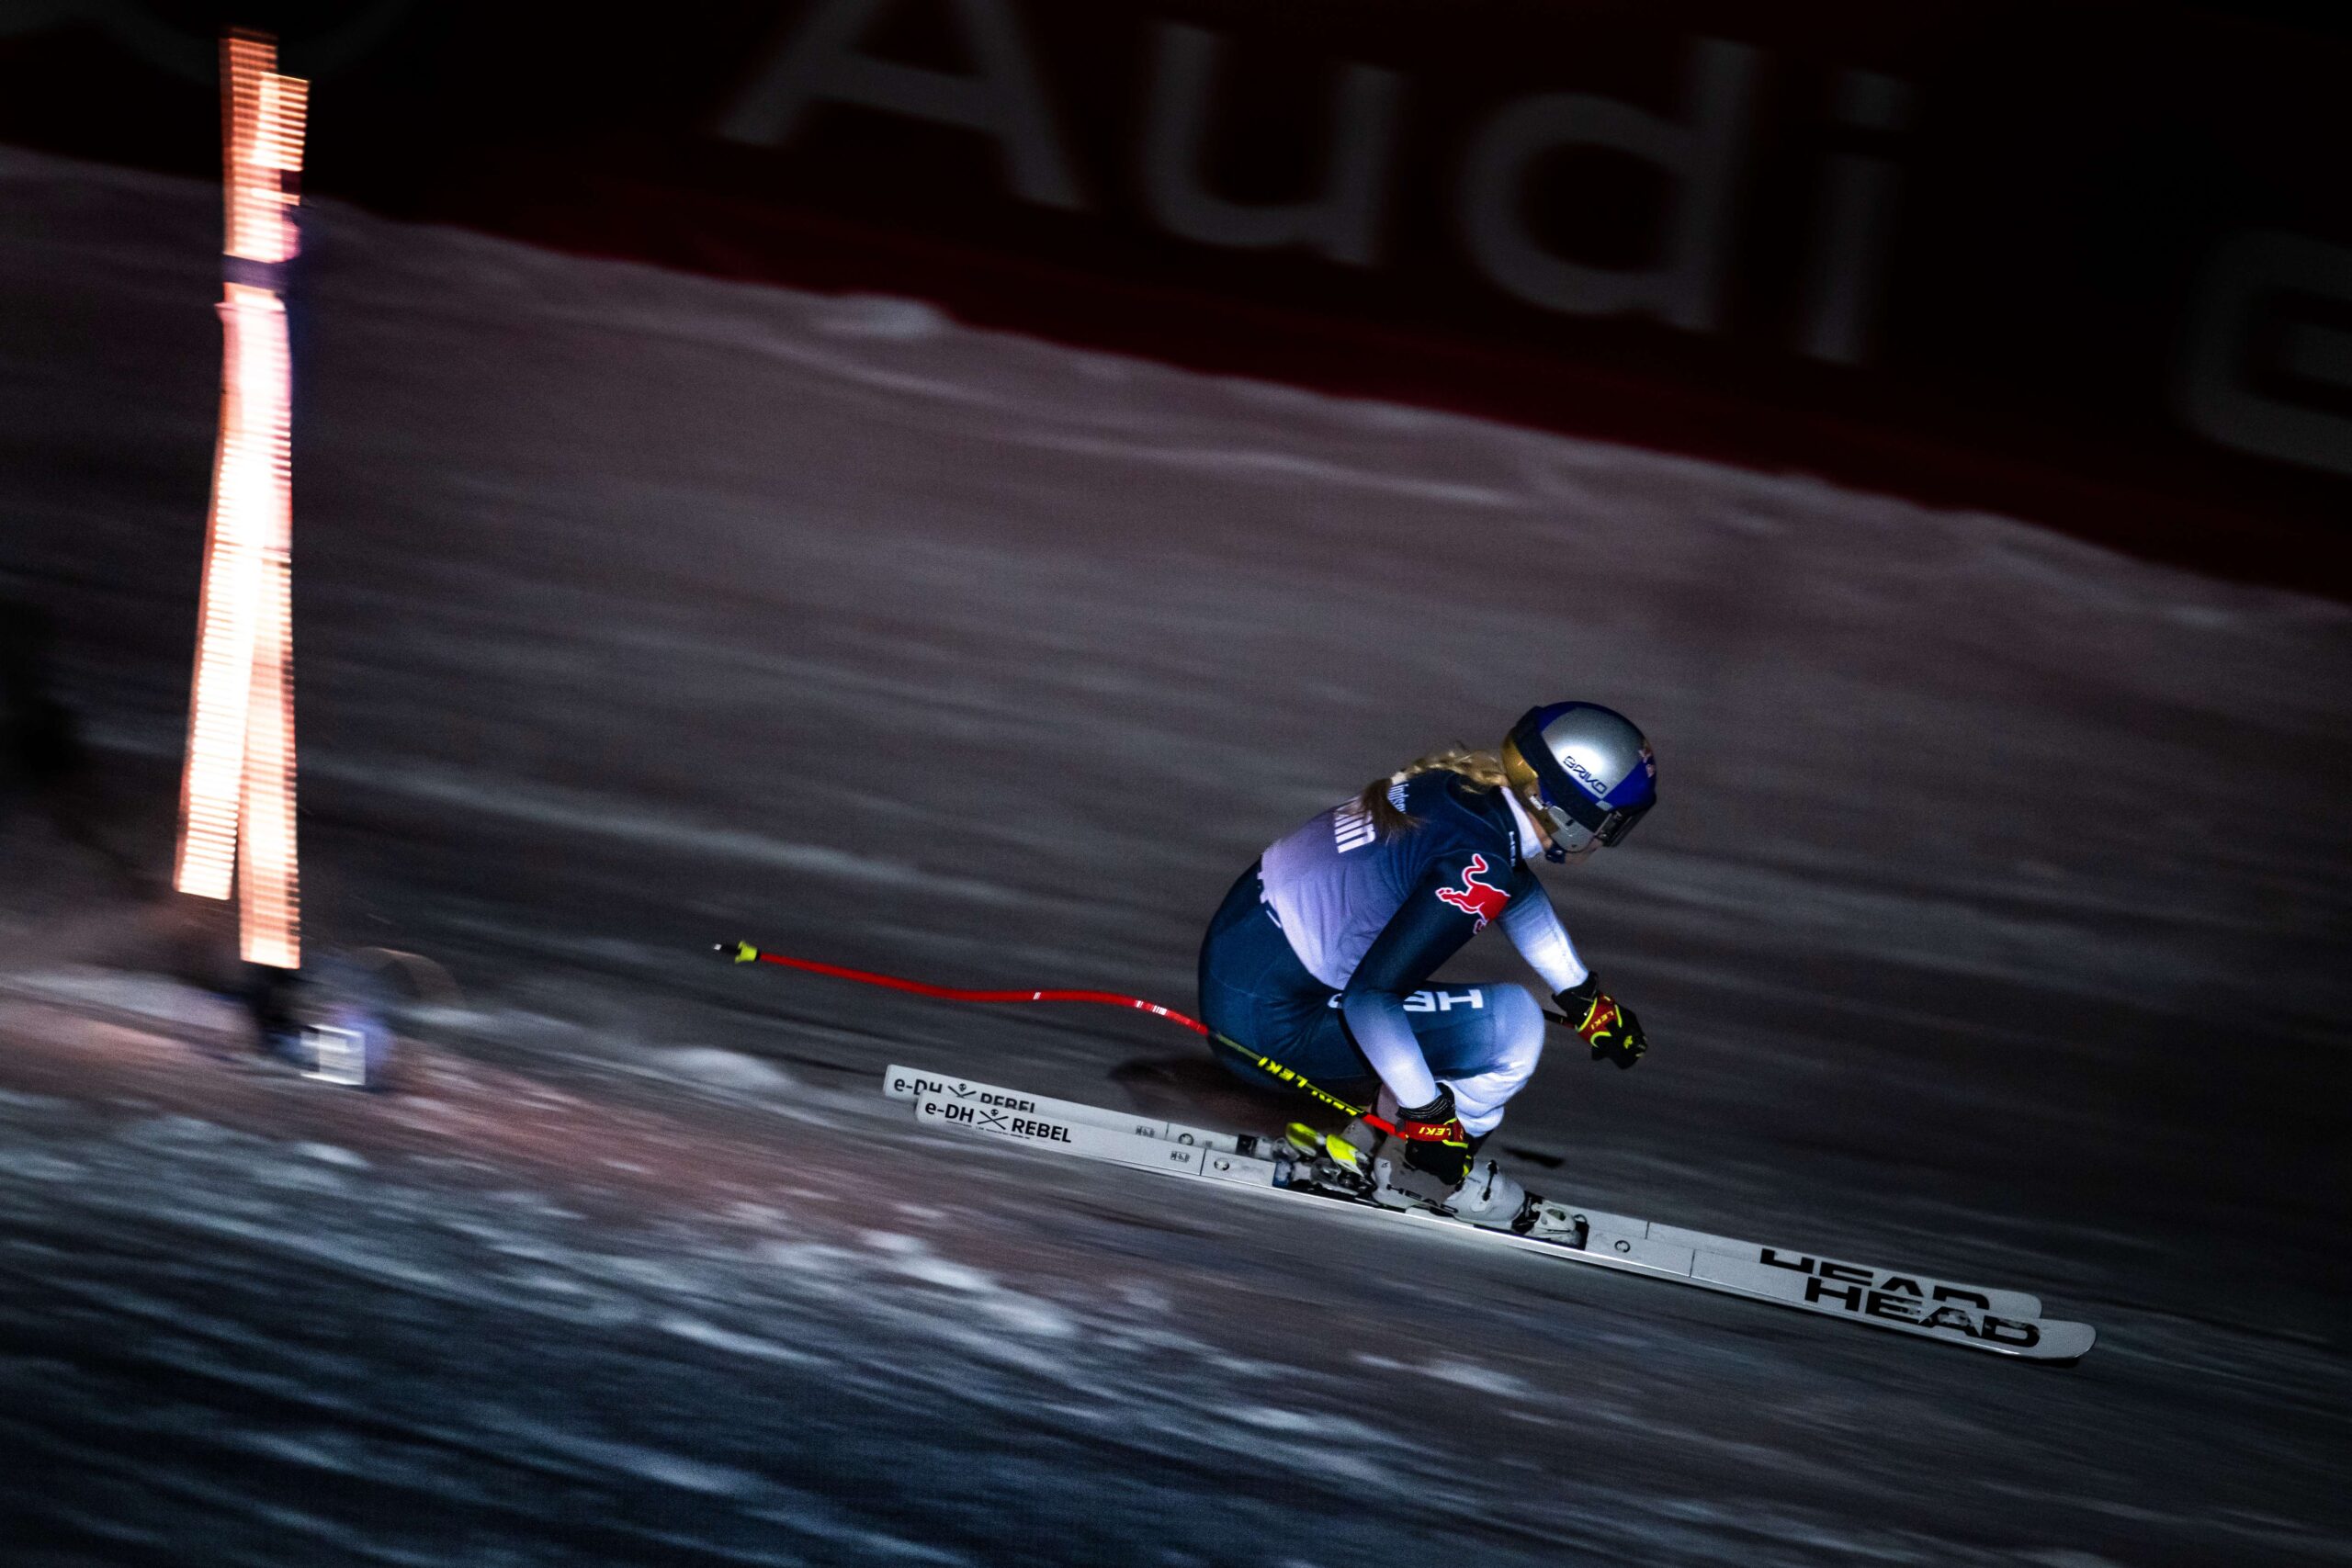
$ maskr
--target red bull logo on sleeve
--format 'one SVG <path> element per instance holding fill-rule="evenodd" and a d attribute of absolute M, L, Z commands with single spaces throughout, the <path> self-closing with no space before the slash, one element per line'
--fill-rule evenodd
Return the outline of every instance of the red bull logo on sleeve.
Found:
<path fill-rule="evenodd" d="M 1462 887 L 1442 887 L 1436 891 L 1437 899 L 1475 917 L 1476 921 L 1474 931 L 1483 931 L 1491 919 L 1499 917 L 1510 897 L 1506 890 L 1479 880 L 1490 868 L 1484 855 L 1474 855 L 1464 871 Z"/>

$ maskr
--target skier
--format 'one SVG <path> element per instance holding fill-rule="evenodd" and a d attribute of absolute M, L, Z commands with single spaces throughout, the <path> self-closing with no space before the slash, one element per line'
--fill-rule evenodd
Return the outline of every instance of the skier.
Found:
<path fill-rule="evenodd" d="M 1527 989 L 1515 984 L 1429 987 L 1430 975 L 1478 931 L 1498 921 L 1594 1054 L 1630 1068 L 1646 1048 L 1641 1027 L 1584 965 L 1531 866 L 1535 855 L 1559 863 L 1619 842 L 1656 801 L 1656 764 L 1644 735 L 1617 711 L 1571 701 L 1532 709 L 1513 726 L 1498 751 L 1448 750 L 1423 758 L 1317 816 L 1272 845 L 1236 882 L 1209 927 L 1199 961 L 1202 1018 L 1226 1043 L 1212 1047 L 1237 1074 L 1262 1084 L 1268 1073 L 1320 1086 L 1377 1078 L 1376 1104 L 1333 1138 L 1294 1126 L 1292 1143 L 1344 1168 L 1359 1190 L 1388 1206 L 1430 1208 L 1483 1226 L 1543 1234 L 1573 1220 L 1531 1194 L 1476 1149 L 1537 1066 L 1545 1016 Z"/>

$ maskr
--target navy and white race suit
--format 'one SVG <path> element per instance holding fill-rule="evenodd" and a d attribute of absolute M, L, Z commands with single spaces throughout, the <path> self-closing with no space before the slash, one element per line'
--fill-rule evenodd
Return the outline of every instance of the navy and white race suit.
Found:
<path fill-rule="evenodd" d="M 1553 991 L 1581 984 L 1588 973 L 1527 860 L 1542 840 L 1509 790 L 1483 788 L 1451 772 L 1432 771 L 1391 786 L 1390 798 L 1415 824 L 1382 831 L 1353 799 L 1319 814 L 1271 846 L 1235 884 L 1211 924 L 1200 954 L 1201 1015 L 1212 1030 L 1320 1085 L 1376 1077 L 1396 1107 L 1425 1106 L 1448 1084 L 1467 1133 L 1489 1133 L 1536 1066 L 1544 1043 L 1544 1019 L 1537 1000 L 1517 984 L 1430 987 L 1430 976 L 1476 932 L 1497 922 Z M 1228 1061 L 1238 1073 L 1262 1078 L 1256 1068 Z"/>

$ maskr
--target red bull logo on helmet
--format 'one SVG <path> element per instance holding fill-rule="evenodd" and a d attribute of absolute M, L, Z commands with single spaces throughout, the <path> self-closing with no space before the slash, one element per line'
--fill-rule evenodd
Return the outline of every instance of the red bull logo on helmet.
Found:
<path fill-rule="evenodd" d="M 1499 916 L 1510 900 L 1509 892 L 1479 879 L 1491 869 L 1483 855 L 1474 855 L 1464 871 L 1462 887 L 1442 887 L 1435 892 L 1439 900 L 1475 917 L 1477 921 L 1474 931 L 1483 931 L 1490 919 Z"/>

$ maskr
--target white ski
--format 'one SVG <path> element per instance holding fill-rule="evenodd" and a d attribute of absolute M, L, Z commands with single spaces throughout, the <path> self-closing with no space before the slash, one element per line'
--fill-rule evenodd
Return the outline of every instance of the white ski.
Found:
<path fill-rule="evenodd" d="M 1856 1285 L 1904 1293 L 1916 1288 L 1930 1302 L 1956 1302 L 2007 1317 L 2039 1318 L 2042 1309 L 2039 1298 L 2025 1292 L 1930 1279 L 1912 1270 L 1884 1269 L 1598 1211 L 1581 1211 L 1597 1228 L 1820 1279 L 1834 1286 Z M 1238 1136 L 950 1077 L 927 1070 L 894 1066 L 886 1071 L 884 1086 L 887 1097 L 911 1101 L 926 1091 L 974 1108 L 978 1131 L 996 1131 L 993 1114 L 1052 1117 L 1077 1125 L 1117 1131 L 1226 1153 L 1240 1152 L 1245 1140 Z M 1269 1151 L 1251 1149 L 1262 1158 Z"/>
<path fill-rule="evenodd" d="M 1118 1131 L 1181 1145 L 1236 1152 L 1242 1141 L 1235 1134 L 1216 1133 L 1176 1123 L 949 1077 L 926 1070 L 896 1066 L 885 1069 L 884 1090 L 888 1098 L 911 1101 L 927 1092 L 974 1108 L 976 1111 L 1054 1117 L 1071 1123 Z"/>
<path fill-rule="evenodd" d="M 1393 1209 L 1287 1182 L 1293 1163 L 1286 1149 L 1268 1159 L 1256 1138 L 1220 1134 L 895 1066 L 885 1074 L 885 1093 L 913 1103 L 918 1122 L 1043 1149 L 1323 1203 L 1345 1211 L 1426 1227 L 1475 1243 L 1505 1245 L 1558 1259 L 1657 1277 L 1996 1353 L 2038 1360 L 2074 1360 L 2093 1347 L 2096 1332 L 2086 1324 L 2041 1319 L 2039 1301 L 2024 1293 L 1953 1284 L 1914 1272 L 1870 1268 L 1564 1204 L 1588 1227 L 1584 1246 L 1481 1229 L 1435 1213 Z"/>

